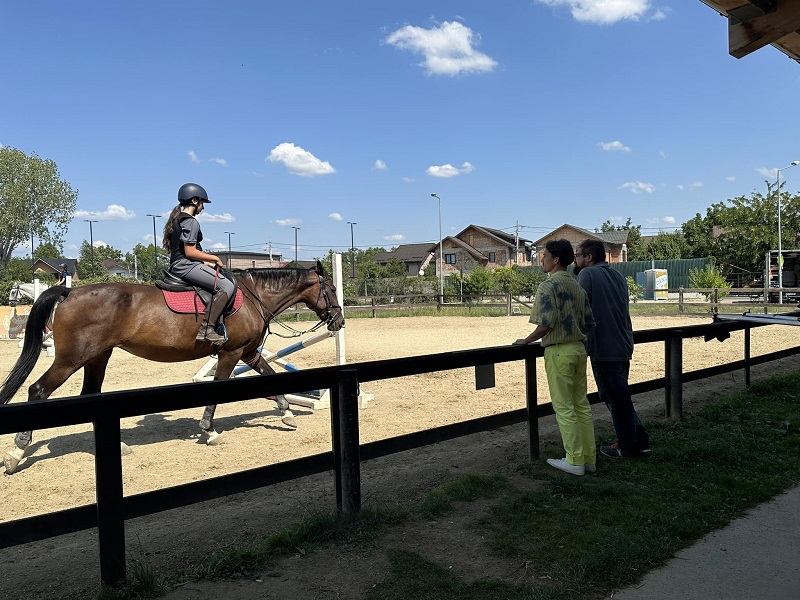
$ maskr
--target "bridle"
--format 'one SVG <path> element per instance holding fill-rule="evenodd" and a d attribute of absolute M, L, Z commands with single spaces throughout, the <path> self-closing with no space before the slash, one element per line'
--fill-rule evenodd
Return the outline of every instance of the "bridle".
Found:
<path fill-rule="evenodd" d="M 309 329 L 302 331 L 296 329 L 285 322 L 278 319 L 279 313 L 276 313 L 268 308 L 255 291 L 256 283 L 252 275 L 249 271 L 247 274 L 254 289 L 251 289 L 246 285 L 241 285 L 242 291 L 246 290 L 251 299 L 258 307 L 261 318 L 264 322 L 264 332 L 262 336 L 265 338 L 271 333 L 280 337 L 288 338 L 295 337 L 314 332 L 324 325 L 326 326 L 336 321 L 337 315 L 332 312 L 334 308 L 339 307 L 331 299 L 331 292 L 325 281 L 325 279 L 320 273 L 316 273 L 318 280 L 318 285 L 319 289 L 317 301 L 317 305 L 321 304 L 319 301 L 321 297 L 325 303 L 325 308 L 322 316 L 316 324 Z M 292 332 L 292 335 L 286 336 L 271 331 L 269 326 L 271 322 L 277 323 L 286 329 Z M 341 313 L 337 316 L 341 319 Z"/>

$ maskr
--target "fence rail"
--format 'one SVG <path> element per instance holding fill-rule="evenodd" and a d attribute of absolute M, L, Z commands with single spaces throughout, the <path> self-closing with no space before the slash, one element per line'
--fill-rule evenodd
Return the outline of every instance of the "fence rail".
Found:
<path fill-rule="evenodd" d="M 95 394 L 43 401 L 35 404 L 22 403 L 0 406 L 0 434 L 88 423 L 93 423 L 95 438 L 96 484 L 97 503 L 0 524 L 0 547 L 7 547 L 97 527 L 102 582 L 112 586 L 125 577 L 125 520 L 327 471 L 334 470 L 337 510 L 346 513 L 361 510 L 360 462 L 527 420 L 530 458 L 539 458 L 538 418 L 553 414 L 552 404 L 538 405 L 537 360 L 544 355 L 541 345 L 494 347 L 309 369 L 298 372 Z M 123 493 L 120 447 L 120 419 L 295 392 L 311 387 L 331 389 L 332 451 L 205 480 L 125 497 Z M 359 383 L 471 367 L 484 371 L 498 363 L 524 360 L 526 373 L 526 408 L 360 445 L 358 441 L 358 389 Z M 664 388 L 666 415 L 682 418 L 682 383 L 741 369 L 745 370 L 745 382 L 749 384 L 751 366 L 799 354 L 800 346 L 754 358 L 750 356 L 750 330 L 766 324 L 732 321 L 634 332 L 634 343 L 664 343 L 664 377 L 630 385 L 633 395 Z M 687 338 L 724 339 L 737 330 L 744 330 L 744 359 L 735 362 L 685 373 L 682 368 L 682 340 Z M 596 393 L 590 395 L 591 404 L 600 401 Z"/>

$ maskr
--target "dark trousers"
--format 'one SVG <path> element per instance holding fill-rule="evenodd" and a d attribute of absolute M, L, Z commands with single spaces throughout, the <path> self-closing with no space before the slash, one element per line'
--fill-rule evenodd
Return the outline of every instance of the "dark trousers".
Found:
<path fill-rule="evenodd" d="M 649 448 L 649 437 L 633 405 L 628 383 L 630 361 L 599 361 L 591 360 L 592 369 L 600 398 L 609 408 L 620 448 L 632 453 L 637 453 L 641 450 Z"/>

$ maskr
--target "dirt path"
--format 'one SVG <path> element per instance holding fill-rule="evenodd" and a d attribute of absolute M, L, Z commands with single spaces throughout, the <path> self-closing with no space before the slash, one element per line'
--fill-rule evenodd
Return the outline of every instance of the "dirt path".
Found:
<path fill-rule="evenodd" d="M 134 451 L 122 460 L 126 495 L 197 480 L 330 450 L 329 412 L 296 408 L 298 428 L 295 432 L 283 426 L 273 404 L 257 400 L 219 406 L 216 424 L 227 440 L 221 446 L 207 447 L 197 439 L 197 423 L 203 409 L 144 416 L 123 421 L 123 439 Z M 310 510 L 328 510 L 335 505 L 330 475 L 322 475 L 128 522 L 127 529 L 129 556 L 141 556 L 169 573 L 206 557 L 214 548 L 278 528 L 286 520 L 295 520 Z M 495 389 L 475 391 L 473 370 L 452 371 L 370 383 L 363 388 L 376 397 L 360 415 L 361 442 L 366 442 L 524 406 L 524 367 L 517 363 L 497 365 Z M 94 502 L 93 440 L 90 426 L 79 426 L 35 432 L 33 450 L 13 476 L 0 476 L 4 504 L 0 522 Z M 499 318 L 442 318 L 354 319 L 347 322 L 347 362 L 352 362 L 503 345 L 530 332 L 526 317 Z M 513 427 L 366 463 L 363 470 L 364 495 L 367 501 L 397 499 L 398 494 L 418 495 L 446 474 L 486 461 L 511 466 L 526 459 L 524 430 Z M 28 598 L 75 598 L 94 589 L 99 579 L 95 530 L 0 551 L 0 598 L 10 597 L 9 592 L 24 589 Z M 132 389 L 141 385 L 163 385 L 188 382 L 205 361 L 167 365 L 144 361 L 118 351 L 111 360 L 104 390 Z M 690 370 L 742 359 L 744 334 L 738 332 L 725 342 L 684 341 L 684 370 Z M 771 326 L 752 330 L 752 355 L 758 355 L 799 344 L 798 328 Z M 663 344 L 637 345 L 631 372 L 632 382 L 663 376 Z M 685 386 L 688 406 L 730 387 L 741 386 L 742 376 L 733 374 Z M 291 357 L 291 362 L 301 368 L 332 364 L 334 342 L 330 339 Z M 645 413 L 657 418 L 663 413 L 663 392 L 635 400 Z M 635 319 L 636 330 L 687 324 L 686 318 Z M 20 352 L 15 342 L 0 343 L 0 371 L 7 372 Z M 35 372 L 13 401 L 23 401 L 28 384 L 41 374 L 52 360 L 43 353 Z M 77 395 L 82 381 L 78 374 L 57 392 L 57 396 Z M 787 369 L 797 361 L 785 361 L 785 365 L 764 367 L 755 372 L 763 376 L 776 368 Z M 540 368 L 540 401 L 549 402 L 546 383 Z M 0 436 L 0 451 L 13 447 L 13 435 Z M 607 419 L 606 411 L 597 408 L 598 419 Z M 480 458 L 464 450 L 482 450 Z M 270 349 L 289 345 L 278 341 Z"/>

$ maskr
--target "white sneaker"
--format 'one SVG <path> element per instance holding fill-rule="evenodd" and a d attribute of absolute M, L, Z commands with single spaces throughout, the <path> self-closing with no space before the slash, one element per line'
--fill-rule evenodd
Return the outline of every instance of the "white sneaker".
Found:
<path fill-rule="evenodd" d="M 579 466 L 573 465 L 567 462 L 566 459 L 547 459 L 547 463 L 551 466 L 565 472 L 578 476 L 583 476 L 585 472 L 585 468 L 583 465 Z"/>
<path fill-rule="evenodd" d="M 585 472 L 590 473 L 596 473 L 597 469 L 595 464 L 584 464 Z"/>

